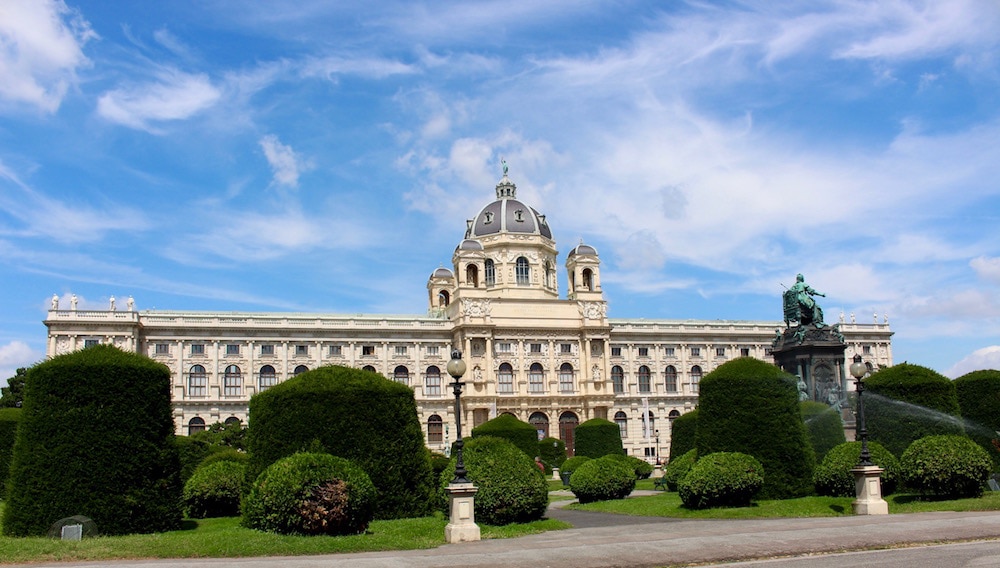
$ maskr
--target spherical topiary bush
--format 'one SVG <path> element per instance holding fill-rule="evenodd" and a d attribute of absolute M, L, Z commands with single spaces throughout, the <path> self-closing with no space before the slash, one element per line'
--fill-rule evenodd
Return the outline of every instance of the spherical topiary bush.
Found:
<path fill-rule="evenodd" d="M 925 437 L 913 442 L 901 456 L 900 463 L 904 485 L 926 495 L 951 498 L 963 498 L 980 496 L 992 470 L 992 462 L 986 451 L 973 441 L 965 436 L 948 435 L 938 435 Z"/>
<path fill-rule="evenodd" d="M 673 459 L 669 462 L 664 470 L 663 476 L 667 485 L 667 488 L 671 491 L 677 491 L 679 481 L 685 477 L 697 460 L 697 449 L 692 449 L 682 455 Z"/>
<path fill-rule="evenodd" d="M 696 433 L 698 414 L 698 410 L 696 409 L 675 418 L 672 422 L 670 429 L 670 443 L 669 462 L 685 454 L 696 447 Z"/>
<path fill-rule="evenodd" d="M 609 455 L 601 458 L 589 460 L 579 465 L 570 478 L 570 489 L 581 503 L 625 498 L 634 490 L 636 480 L 634 468 L 625 461 Z"/>
<path fill-rule="evenodd" d="M 592 459 L 586 456 L 574 456 L 565 460 L 560 471 L 560 475 L 570 475 L 583 463 Z"/>
<path fill-rule="evenodd" d="M 535 427 L 528 423 L 522 421 L 510 414 L 501 414 L 495 418 L 483 423 L 472 429 L 471 438 L 490 436 L 506 439 L 511 442 L 529 457 L 533 458 L 538 455 L 538 432 Z"/>
<path fill-rule="evenodd" d="M 248 478 L 251 482 L 270 464 L 283 457 L 302 451 L 318 451 L 349 459 L 367 472 L 380 493 L 375 517 L 382 519 L 422 516 L 431 513 L 435 487 L 429 451 L 424 444 L 424 436 L 417 414 L 413 390 L 405 385 L 364 370 L 335 366 L 326 366 L 305 372 L 253 396 L 249 404 L 248 452 L 250 456 Z"/>
<path fill-rule="evenodd" d="M 238 516 L 240 511 L 240 503 L 246 472 L 245 463 L 223 460 L 199 466 L 186 483 L 183 492 L 184 505 L 189 518 L 225 517 Z"/>
<path fill-rule="evenodd" d="M 243 503 L 243 525 L 249 528 L 282 534 L 329 535 L 357 534 L 364 532 L 375 515 L 376 490 L 369 477 L 361 468 L 348 460 L 327 454 L 309 453 L 298 453 L 271 464 L 257 479 Z"/>
<path fill-rule="evenodd" d="M 653 466 L 644 460 L 637 457 L 619 453 L 615 454 L 609 454 L 602 457 L 618 461 L 624 464 L 633 470 L 637 480 L 649 478 L 653 470 Z"/>
<path fill-rule="evenodd" d="M 753 497 L 762 487 L 765 479 L 763 468 L 759 461 L 750 455 L 734 452 L 718 452 L 700 458 L 678 484 L 678 493 L 684 505 L 689 508 L 698 509 L 717 507 L 734 507 L 749 506 Z"/>
<path fill-rule="evenodd" d="M 212 453 L 205 457 L 198 466 L 199 468 L 217 462 L 224 461 L 235 462 L 245 466 L 249 461 L 249 454 L 230 448 L 226 448 Z"/>
<path fill-rule="evenodd" d="M 478 522 L 493 525 L 502 525 L 533 521 L 542 518 L 548 503 L 548 486 L 534 460 L 506 439 L 486 436 L 467 440 L 463 450 L 463 459 L 467 472 L 467 478 L 479 488 L 475 496 L 475 517 Z M 454 479 L 456 457 L 452 457 L 450 465 L 441 473 L 441 488 L 446 487 Z"/>
<path fill-rule="evenodd" d="M 864 405 L 869 439 L 878 442 L 895 455 L 901 456 L 913 441 L 931 435 L 964 435 L 954 382 L 931 369 L 917 365 L 903 363 L 880 370 L 865 379 Z"/>
<path fill-rule="evenodd" d="M 800 405 L 802 420 L 806 427 L 808 438 L 814 450 L 817 463 L 821 462 L 831 448 L 846 442 L 843 424 L 840 413 L 827 404 L 813 401 L 802 401 Z"/>
<path fill-rule="evenodd" d="M 595 418 L 585 421 L 577 426 L 574 433 L 574 449 L 575 455 L 588 457 L 596 459 L 611 454 L 623 454 L 623 448 L 620 428 L 616 423 L 600 418 Z"/>
<path fill-rule="evenodd" d="M 814 484 L 818 495 L 841 497 L 854 497 L 856 493 L 855 477 L 851 470 L 858 465 L 862 442 L 846 442 L 831 449 L 816 468 L 814 474 Z M 868 447 L 872 462 L 884 470 L 880 475 L 882 495 L 891 495 L 899 485 L 901 473 L 898 459 L 877 442 L 869 442 Z"/>
<path fill-rule="evenodd" d="M 962 417 L 964 421 L 967 435 L 984 448 L 993 460 L 994 471 L 1000 471 L 1000 446 L 994 445 L 1000 436 L 996 433 L 1000 430 L 1000 414 L 997 410 L 1000 406 L 1000 370 L 978 370 L 955 379 L 954 383 Z"/>

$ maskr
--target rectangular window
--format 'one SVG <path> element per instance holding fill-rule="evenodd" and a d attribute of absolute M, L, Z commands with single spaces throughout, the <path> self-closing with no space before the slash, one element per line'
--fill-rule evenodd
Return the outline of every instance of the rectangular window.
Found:
<path fill-rule="evenodd" d="M 648 357 L 649 355 L 649 351 L 648 347 L 639 347 L 638 350 L 638 355 L 641 357 Z"/>
<path fill-rule="evenodd" d="M 568 343 L 564 343 L 560 344 L 560 352 L 563 354 L 571 354 L 572 352 L 572 344 Z"/>
<path fill-rule="evenodd" d="M 191 355 L 204 355 L 204 344 L 191 344 Z"/>
<path fill-rule="evenodd" d="M 700 357 L 700 348 L 698 347 L 694 347 L 690 348 L 691 357 Z"/>
<path fill-rule="evenodd" d="M 675 355 L 675 348 L 673 347 L 666 347 L 665 350 L 665 356 L 670 357 L 674 357 Z"/>
<path fill-rule="evenodd" d="M 542 345 L 539 343 L 534 343 L 530 344 L 530 352 L 533 353 L 538 354 L 542 352 Z"/>
<path fill-rule="evenodd" d="M 295 356 L 308 356 L 308 345 L 295 345 Z"/>
<path fill-rule="evenodd" d="M 169 355 L 169 345 L 165 343 L 157 343 L 155 346 L 155 354 L 160 355 Z"/>
<path fill-rule="evenodd" d="M 726 351 L 724 347 L 717 347 L 716 350 L 716 357 L 725 357 L 726 353 Z"/>
<path fill-rule="evenodd" d="M 407 346 L 395 346 L 394 351 L 396 356 L 406 356 L 408 350 Z"/>
<path fill-rule="evenodd" d="M 512 343 L 508 342 L 498 342 L 496 345 L 496 351 L 499 353 L 510 353 L 513 351 L 512 347 Z"/>
<path fill-rule="evenodd" d="M 611 353 L 612 357 L 621 357 L 622 348 L 618 345 L 612 345 L 611 349 Z"/>
<path fill-rule="evenodd" d="M 439 354 L 439 346 L 427 346 L 426 351 L 427 355 L 430 356 L 438 356 Z"/>
<path fill-rule="evenodd" d="M 261 355 L 265 356 L 269 356 L 274 355 L 274 345 L 261 345 Z"/>
<path fill-rule="evenodd" d="M 871 353 L 871 346 L 866 345 L 862 347 L 863 354 L 868 355 L 872 354 Z"/>
<path fill-rule="evenodd" d="M 741 348 L 740 353 L 742 358 L 743 357 L 749 357 L 750 355 L 750 349 L 748 348 Z"/>
<path fill-rule="evenodd" d="M 329 348 L 329 355 L 332 356 L 338 356 L 338 357 L 342 355 L 342 346 L 338 345 L 330 345 Z"/>
<path fill-rule="evenodd" d="M 240 355 L 240 348 L 239 344 L 226 344 L 226 355 Z"/>
<path fill-rule="evenodd" d="M 96 346 L 100 344 L 100 340 L 96 339 L 85 339 L 84 342 L 84 348 L 87 348 Z"/>
<path fill-rule="evenodd" d="M 362 347 L 362 356 L 374 356 L 375 352 L 375 347 L 372 345 L 365 345 L 363 346 Z"/>

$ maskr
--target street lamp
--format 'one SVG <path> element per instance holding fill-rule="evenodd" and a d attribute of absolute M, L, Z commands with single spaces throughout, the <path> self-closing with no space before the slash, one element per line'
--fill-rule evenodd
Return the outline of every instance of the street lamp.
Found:
<path fill-rule="evenodd" d="M 462 354 L 458 349 L 452 351 L 452 358 L 447 365 L 447 372 L 453 377 L 454 381 L 451 385 L 455 398 L 456 434 L 456 440 L 455 444 L 456 454 L 456 460 L 455 477 L 451 483 L 470 483 L 466 477 L 467 473 L 464 465 L 463 454 L 463 449 L 464 445 L 461 427 L 461 403 L 460 399 L 464 384 L 461 380 L 467 368 L 466 364 L 462 359 Z"/>
<path fill-rule="evenodd" d="M 860 355 L 855 355 L 849 369 L 851 374 L 855 379 L 858 407 L 857 420 L 858 432 L 862 445 L 858 466 L 873 466 L 867 443 L 867 433 L 863 400 L 864 382 L 862 380 L 868 371 L 867 366 L 864 364 Z"/>

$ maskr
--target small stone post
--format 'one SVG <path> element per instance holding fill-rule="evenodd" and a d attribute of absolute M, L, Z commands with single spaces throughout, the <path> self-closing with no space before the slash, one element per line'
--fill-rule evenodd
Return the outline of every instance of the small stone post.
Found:
<path fill-rule="evenodd" d="M 454 543 L 476 541 L 481 539 L 480 527 L 475 523 L 474 514 L 474 495 L 479 491 L 473 483 L 457 483 L 453 482 L 446 487 L 450 502 L 450 509 L 449 522 L 445 528 L 446 543 Z"/>
<path fill-rule="evenodd" d="M 875 465 L 858 465 L 850 471 L 855 475 L 856 487 L 856 498 L 852 503 L 854 515 L 888 515 L 888 505 L 881 495 L 881 489 L 880 474 L 885 470 Z"/>

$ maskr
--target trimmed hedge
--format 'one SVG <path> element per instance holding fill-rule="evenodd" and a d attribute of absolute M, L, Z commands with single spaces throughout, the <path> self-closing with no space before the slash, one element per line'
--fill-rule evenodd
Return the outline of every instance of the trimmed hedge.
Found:
<path fill-rule="evenodd" d="M 433 507 L 435 487 L 430 458 L 417 415 L 413 392 L 409 387 L 387 379 L 376 373 L 339 366 L 325 366 L 303 373 L 253 396 L 249 404 L 249 427 L 247 439 L 249 451 L 248 478 L 251 482 L 268 466 L 283 457 L 302 451 L 329 453 L 350 460 L 367 472 L 379 493 L 375 518 L 386 519 L 429 515 Z"/>
<path fill-rule="evenodd" d="M 548 485 L 533 459 L 506 439 L 489 436 L 482 436 L 466 441 L 463 451 L 463 459 L 467 472 L 467 478 L 479 488 L 474 500 L 476 521 L 492 525 L 502 525 L 534 521 L 543 518 L 548 502 Z M 439 478 L 442 491 L 454 478 L 456 461 L 454 457 Z"/>
<path fill-rule="evenodd" d="M 597 459 L 591 459 L 581 464 L 572 474 L 570 478 L 570 489 L 581 503 L 586 503 L 603 500 L 624 499 L 633 491 L 636 482 L 635 471 L 625 460 L 621 460 L 614 454 L 609 454 Z"/>
<path fill-rule="evenodd" d="M 717 507 L 740 507 L 749 506 L 753 497 L 760 491 L 765 482 L 765 473 L 759 461 L 752 456 L 736 452 L 719 452 L 702 457 L 697 461 L 688 473 L 678 484 L 678 493 L 684 505 L 689 508 L 698 509 Z"/>
<path fill-rule="evenodd" d="M 692 449 L 684 454 L 670 461 L 664 470 L 663 476 L 667 485 L 667 488 L 671 491 L 677 491 L 679 481 L 683 479 L 697 460 L 697 449 Z"/>
<path fill-rule="evenodd" d="M 181 527 L 181 502 L 180 465 L 174 440 L 174 427 L 170 395 L 171 374 L 167 367 L 135 353 L 127 353 L 109 345 L 100 345 L 50 359 L 29 369 L 26 381 L 24 404 L 12 461 L 8 498 L 4 512 L 4 534 L 10 536 L 42 536 L 56 520 L 80 514 L 93 519 L 102 535 L 161 532 Z"/>
<path fill-rule="evenodd" d="M 593 418 L 577 425 L 575 432 L 574 455 L 590 457 L 595 459 L 611 454 L 623 454 L 623 447 L 620 432 L 620 428 L 616 423 L 600 418 Z"/>
<path fill-rule="evenodd" d="M 801 416 L 806 428 L 809 441 L 815 453 L 817 463 L 821 462 L 831 449 L 846 442 L 843 424 L 840 413 L 828 405 L 823 403 L 812 401 L 802 401 L 800 405 Z"/>
<path fill-rule="evenodd" d="M 768 363 L 750 358 L 738 358 L 725 363 L 704 377 L 700 384 L 699 411 L 696 441 L 699 457 L 718 452 L 738 452 L 753 456 L 764 466 L 765 478 L 760 498 L 777 499 L 810 495 L 813 490 L 812 478 L 815 465 L 815 454 L 808 440 L 799 408 L 798 388 L 795 377 Z"/>
<path fill-rule="evenodd" d="M 671 426 L 669 462 L 687 453 L 691 450 L 696 448 L 696 434 L 698 414 L 698 410 L 695 409 L 680 416 L 674 419 Z"/>
<path fill-rule="evenodd" d="M 858 464 L 862 443 L 857 441 L 840 444 L 829 451 L 822 462 L 817 465 L 814 475 L 814 483 L 817 493 L 823 496 L 852 497 L 856 495 L 855 477 L 851 470 Z M 901 472 L 899 460 L 880 444 L 876 442 L 869 442 L 868 446 L 872 462 L 884 470 L 880 475 L 882 496 L 893 494 L 898 486 L 901 478 Z"/>
<path fill-rule="evenodd" d="M 20 421 L 21 408 L 0 408 L 0 501 L 6 496 L 6 483 L 10 469 L 11 459 L 18 425 Z"/>
<path fill-rule="evenodd" d="M 966 431 L 970 438 L 984 448 L 991 457 L 994 471 L 1000 471 L 1000 445 L 1000 441 L 995 442 L 1000 437 L 997 433 L 1000 428 L 1000 370 L 980 370 L 963 375 L 954 381 L 956 392 L 961 414 L 965 422 Z"/>
<path fill-rule="evenodd" d="M 574 456 L 563 461 L 563 466 L 560 471 L 560 475 L 570 474 L 576 470 L 581 464 L 591 460 L 592 458 L 585 456 Z"/>
<path fill-rule="evenodd" d="M 246 475 L 246 464 L 236 461 L 225 460 L 204 464 L 198 467 L 184 486 L 183 497 L 187 517 L 194 518 L 229 517 L 240 515 L 240 502 Z"/>
<path fill-rule="evenodd" d="M 508 440 L 533 460 L 538 454 L 538 433 L 534 426 L 520 420 L 511 414 L 502 414 L 472 429 L 471 438 L 491 436 Z"/>
<path fill-rule="evenodd" d="M 249 455 L 243 452 L 230 448 L 211 453 L 203 459 L 198 468 L 204 467 L 210 464 L 220 462 L 233 462 L 241 464 L 245 466 L 249 463 Z"/>
<path fill-rule="evenodd" d="M 369 477 L 362 468 L 348 460 L 323 453 L 297 453 L 274 462 L 259 476 L 243 503 L 243 527 L 282 534 L 331 535 L 359 534 L 364 532 L 375 515 L 377 492 Z"/>
<path fill-rule="evenodd" d="M 653 466 L 641 458 L 619 453 L 614 454 L 609 454 L 602 457 L 620 462 L 630 468 L 634 473 L 636 480 L 648 478 L 652 474 Z"/>
<path fill-rule="evenodd" d="M 986 451 L 968 437 L 953 435 L 937 435 L 922 438 L 912 443 L 902 456 L 900 462 L 905 485 L 923 494 L 954 499 L 977 497 L 981 496 L 992 469 L 992 463 Z"/>
<path fill-rule="evenodd" d="M 567 460 L 566 453 L 565 444 L 562 440 L 552 437 L 548 437 L 538 441 L 538 454 L 546 468 L 546 474 L 551 474 L 553 468 L 561 468 L 563 463 Z"/>
<path fill-rule="evenodd" d="M 901 455 L 913 441 L 931 435 L 964 435 L 964 429 L 961 423 L 959 406 L 954 383 L 946 377 L 928 368 L 917 365 L 903 363 L 878 371 L 864 380 L 865 387 L 864 400 L 867 430 L 870 440 L 877 441 L 895 455 Z"/>

